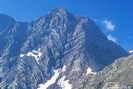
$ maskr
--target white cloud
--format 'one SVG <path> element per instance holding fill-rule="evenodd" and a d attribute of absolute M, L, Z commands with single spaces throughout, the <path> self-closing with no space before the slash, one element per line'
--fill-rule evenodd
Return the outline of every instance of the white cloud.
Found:
<path fill-rule="evenodd" d="M 117 38 L 113 36 L 111 34 L 107 36 L 108 40 L 110 40 L 114 42 L 117 42 Z"/>
<path fill-rule="evenodd" d="M 116 26 L 111 22 L 113 21 L 108 20 L 104 20 L 103 23 L 109 32 L 110 31 L 114 31 Z"/>

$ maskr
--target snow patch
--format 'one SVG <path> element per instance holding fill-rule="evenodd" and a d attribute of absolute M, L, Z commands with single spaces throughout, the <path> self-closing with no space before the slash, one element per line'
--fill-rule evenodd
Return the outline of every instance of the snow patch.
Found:
<path fill-rule="evenodd" d="M 24 57 L 25 55 L 24 54 L 20 54 L 20 57 Z"/>
<path fill-rule="evenodd" d="M 52 79 L 48 80 L 45 84 L 41 84 L 40 83 L 39 88 L 36 89 L 46 89 L 53 84 L 56 83 L 56 82 L 59 77 L 60 73 L 62 73 L 66 71 L 66 65 L 64 65 L 63 68 L 60 68 L 56 70 L 54 70 L 54 75 L 50 78 Z M 69 89 L 69 88 L 68 87 L 68 89 Z"/>
<path fill-rule="evenodd" d="M 65 80 L 66 78 L 66 76 L 64 76 L 58 81 L 58 85 L 63 89 L 72 89 L 72 84 L 69 83 L 69 80 Z"/>
<path fill-rule="evenodd" d="M 91 74 L 97 75 L 96 74 L 96 72 L 92 72 L 92 70 L 89 66 L 87 69 L 86 75 Z"/>
<path fill-rule="evenodd" d="M 129 53 L 133 53 L 133 50 L 129 50 Z"/>
<path fill-rule="evenodd" d="M 65 72 L 67 67 L 66 66 L 65 64 L 62 69 L 62 72 Z"/>
<path fill-rule="evenodd" d="M 39 86 L 40 87 L 36 89 L 46 89 L 51 85 L 55 83 L 58 78 L 60 73 L 59 70 L 54 70 L 54 74 L 53 77 L 44 84 L 40 84 Z"/>
<path fill-rule="evenodd" d="M 40 51 L 40 47 L 38 50 L 32 50 L 32 52 L 28 52 L 27 54 L 20 54 L 20 57 L 29 56 L 30 56 L 34 57 L 38 64 L 39 64 L 40 56 L 41 58 L 42 54 Z"/>

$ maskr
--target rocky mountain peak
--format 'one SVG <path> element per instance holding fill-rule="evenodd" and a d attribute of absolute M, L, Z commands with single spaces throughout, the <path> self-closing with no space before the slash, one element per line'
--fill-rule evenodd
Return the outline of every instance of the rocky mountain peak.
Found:
<path fill-rule="evenodd" d="M 37 89 L 40 84 L 45 87 L 52 89 L 59 89 L 67 83 L 72 89 L 78 89 L 81 84 L 80 80 L 84 80 L 86 75 L 91 74 L 95 75 L 95 74 L 106 66 L 114 62 L 118 58 L 123 56 L 127 56 L 129 54 L 125 50 L 118 45 L 107 39 L 107 37 L 102 33 L 97 25 L 91 20 L 85 17 L 76 16 L 70 13 L 66 9 L 58 8 L 60 9 L 55 9 L 51 11 L 48 15 L 42 17 L 30 23 L 22 23 L 18 22 L 14 25 L 13 25 L 8 28 L 4 27 L 0 29 L 8 29 L 4 33 L 0 31 L 0 54 L 1 68 L 5 71 L 2 71 L 4 77 L 1 78 L 3 82 L 0 84 L 3 85 L 3 89 Z M 7 31 L 10 30 L 10 34 L 4 35 L 9 32 Z M 51 80 L 54 80 L 54 82 L 51 83 Z M 61 80 L 60 84 L 57 83 Z"/>
<path fill-rule="evenodd" d="M 67 9 L 63 8 L 55 8 L 57 9 L 52 9 L 54 10 L 50 11 L 49 15 L 50 13 L 53 14 L 60 14 L 58 13 L 66 15 L 69 13 Z"/>

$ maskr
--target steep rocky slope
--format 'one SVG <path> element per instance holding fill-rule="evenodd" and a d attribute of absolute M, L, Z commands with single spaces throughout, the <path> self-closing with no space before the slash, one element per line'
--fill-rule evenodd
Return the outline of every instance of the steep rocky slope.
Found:
<path fill-rule="evenodd" d="M 131 55 L 127 57 L 123 57 L 117 60 L 111 65 L 107 67 L 106 68 L 95 75 L 95 77 L 91 77 L 91 78 L 89 77 L 84 81 L 83 86 L 84 84 L 83 88 L 80 89 L 133 89 L 133 55 Z M 93 78 L 93 82 L 92 80 L 90 84 L 90 79 Z"/>
<path fill-rule="evenodd" d="M 0 77 L 1 81 L 0 85 L 1 89 L 59 89 L 77 89 L 83 86 L 81 84 L 88 74 L 95 75 L 97 71 L 101 70 L 106 66 L 112 63 L 116 59 L 123 56 L 127 56 L 129 54 L 118 45 L 107 39 L 106 37 L 99 29 L 93 21 L 87 18 L 73 15 L 63 8 L 62 8 L 52 10 L 49 14 L 29 23 L 16 21 L 12 18 L 8 16 L 4 15 L 0 15 Z"/>

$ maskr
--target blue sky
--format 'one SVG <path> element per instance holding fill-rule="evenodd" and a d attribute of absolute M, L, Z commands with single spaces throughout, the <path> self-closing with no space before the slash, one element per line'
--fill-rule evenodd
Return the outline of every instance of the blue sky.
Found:
<path fill-rule="evenodd" d="M 45 15 L 52 9 L 57 8 L 66 8 L 71 12 L 76 15 L 86 16 L 95 20 L 96 22 L 102 30 L 107 35 L 109 39 L 114 41 L 116 42 L 126 49 L 133 49 L 133 8 L 133 0 L 0 0 L 0 13 L 3 13 L 13 17 L 18 20 L 23 21 L 28 21 L 35 20 L 37 17 Z"/>

